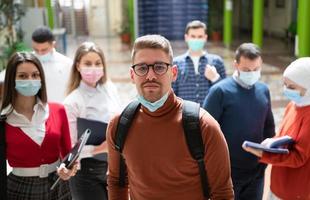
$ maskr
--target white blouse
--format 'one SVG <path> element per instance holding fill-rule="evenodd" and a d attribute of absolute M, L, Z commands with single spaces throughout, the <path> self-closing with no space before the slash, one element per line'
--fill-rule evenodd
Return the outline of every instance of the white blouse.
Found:
<path fill-rule="evenodd" d="M 40 99 L 37 99 L 37 103 L 35 104 L 33 109 L 34 113 L 31 120 L 30 120 L 25 116 L 24 115 L 19 113 L 10 105 L 3 109 L 2 113 L 0 114 L 8 114 L 7 117 L 6 122 L 12 126 L 14 127 L 18 127 L 30 138 L 36 143 L 40 146 L 42 143 L 44 139 L 45 135 L 45 123 L 49 116 L 49 109 L 48 104 L 43 104 Z M 13 111 L 10 113 L 11 109 Z"/>
<path fill-rule="evenodd" d="M 87 85 L 81 80 L 79 87 L 73 91 L 65 98 L 64 103 L 68 118 L 70 130 L 71 140 L 73 146 L 77 141 L 77 119 L 78 117 L 95 120 L 107 123 L 109 122 L 112 116 L 121 111 L 121 106 L 119 97 L 116 88 L 112 82 L 108 81 L 102 85 L 98 84 L 96 88 L 91 87 Z"/>
<path fill-rule="evenodd" d="M 72 60 L 69 58 L 59 53 L 54 49 L 52 53 L 52 59 L 49 61 L 41 63 L 44 70 L 46 85 L 47 90 L 48 102 L 54 102 L 61 103 L 64 101 L 65 97 L 66 88 L 69 81 L 71 68 L 72 68 Z"/>

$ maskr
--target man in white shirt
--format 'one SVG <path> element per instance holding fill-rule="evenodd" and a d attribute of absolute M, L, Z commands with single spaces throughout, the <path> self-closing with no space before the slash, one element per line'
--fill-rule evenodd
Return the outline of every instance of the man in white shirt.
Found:
<path fill-rule="evenodd" d="M 72 65 L 72 60 L 69 58 L 61 54 L 55 50 L 55 43 L 56 45 L 55 39 L 50 29 L 46 27 L 39 27 L 33 32 L 32 37 L 32 47 L 36 56 L 37 56 L 42 63 L 45 75 L 47 91 L 48 99 L 49 102 L 55 102 L 62 103 L 65 97 L 66 90 L 68 81 L 69 81 L 70 73 Z"/>

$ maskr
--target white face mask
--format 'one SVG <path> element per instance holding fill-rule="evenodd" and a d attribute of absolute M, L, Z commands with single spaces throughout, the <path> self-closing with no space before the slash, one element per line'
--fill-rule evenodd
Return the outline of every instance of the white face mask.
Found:
<path fill-rule="evenodd" d="M 206 41 L 201 39 L 189 39 L 187 42 L 188 45 L 190 50 L 195 51 L 202 51 L 204 47 Z"/>
<path fill-rule="evenodd" d="M 147 101 L 142 95 L 139 95 L 137 98 L 138 101 L 151 112 L 154 112 L 164 105 L 164 104 L 166 101 L 168 97 L 168 93 L 167 93 L 157 101 L 152 103 L 152 102 Z"/>
<path fill-rule="evenodd" d="M 251 86 L 255 84 L 260 78 L 261 74 L 261 70 L 253 71 L 249 72 L 245 72 L 240 70 L 239 73 L 239 79 L 244 83 L 249 86 Z"/>
<path fill-rule="evenodd" d="M 43 55 L 35 54 L 40 61 L 41 63 L 42 61 L 42 63 L 51 61 L 52 57 L 52 53 L 50 52 L 47 53 Z"/>

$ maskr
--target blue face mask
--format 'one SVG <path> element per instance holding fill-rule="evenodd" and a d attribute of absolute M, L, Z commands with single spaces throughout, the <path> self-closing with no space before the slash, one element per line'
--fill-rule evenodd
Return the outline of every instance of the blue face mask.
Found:
<path fill-rule="evenodd" d="M 15 80 L 15 88 L 17 91 L 19 93 L 24 96 L 33 96 L 37 94 L 41 87 L 41 80 Z"/>
<path fill-rule="evenodd" d="M 188 40 L 187 43 L 189 47 L 190 50 L 195 51 L 199 51 L 203 50 L 203 48 L 205 44 L 205 40 L 198 39 L 200 40 L 194 39 L 190 39 L 192 40 Z"/>
<path fill-rule="evenodd" d="M 41 61 L 39 62 L 43 62 L 42 63 L 51 61 L 52 57 L 52 53 L 50 52 L 43 55 L 40 55 L 36 54 L 37 58 Z"/>
<path fill-rule="evenodd" d="M 283 91 L 284 95 L 285 96 L 289 99 L 295 102 L 296 103 L 300 103 L 300 102 L 302 98 L 302 96 L 301 96 L 299 91 L 297 90 L 295 90 L 284 87 Z"/>
<path fill-rule="evenodd" d="M 166 94 L 162 97 L 162 98 L 157 101 L 152 103 L 152 102 L 147 101 L 143 96 L 139 95 L 137 98 L 138 101 L 151 112 L 154 112 L 158 109 L 163 106 L 163 105 L 166 101 L 168 97 L 168 93 Z"/>
<path fill-rule="evenodd" d="M 259 79 L 261 75 L 261 71 L 259 70 L 255 71 L 248 72 L 240 71 L 239 72 L 239 79 L 244 83 L 249 86 L 251 86 L 255 84 Z"/>

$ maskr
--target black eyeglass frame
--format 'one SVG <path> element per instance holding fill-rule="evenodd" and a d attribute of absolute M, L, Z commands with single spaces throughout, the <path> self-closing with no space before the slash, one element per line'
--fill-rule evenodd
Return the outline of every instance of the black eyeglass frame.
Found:
<path fill-rule="evenodd" d="M 136 75 L 138 76 L 142 76 L 140 77 L 147 75 L 149 71 L 149 70 L 151 66 L 155 74 L 161 76 L 165 74 L 168 70 L 169 66 L 172 66 L 172 64 L 164 62 L 156 62 L 152 64 L 140 63 L 133 65 L 131 67 Z M 162 73 L 157 73 L 154 67 L 157 64 L 165 64 L 166 66 L 166 70 Z M 135 69 L 135 68 L 140 65 L 141 67 L 142 65 L 147 66 L 147 71 L 143 74 L 138 74 Z"/>

